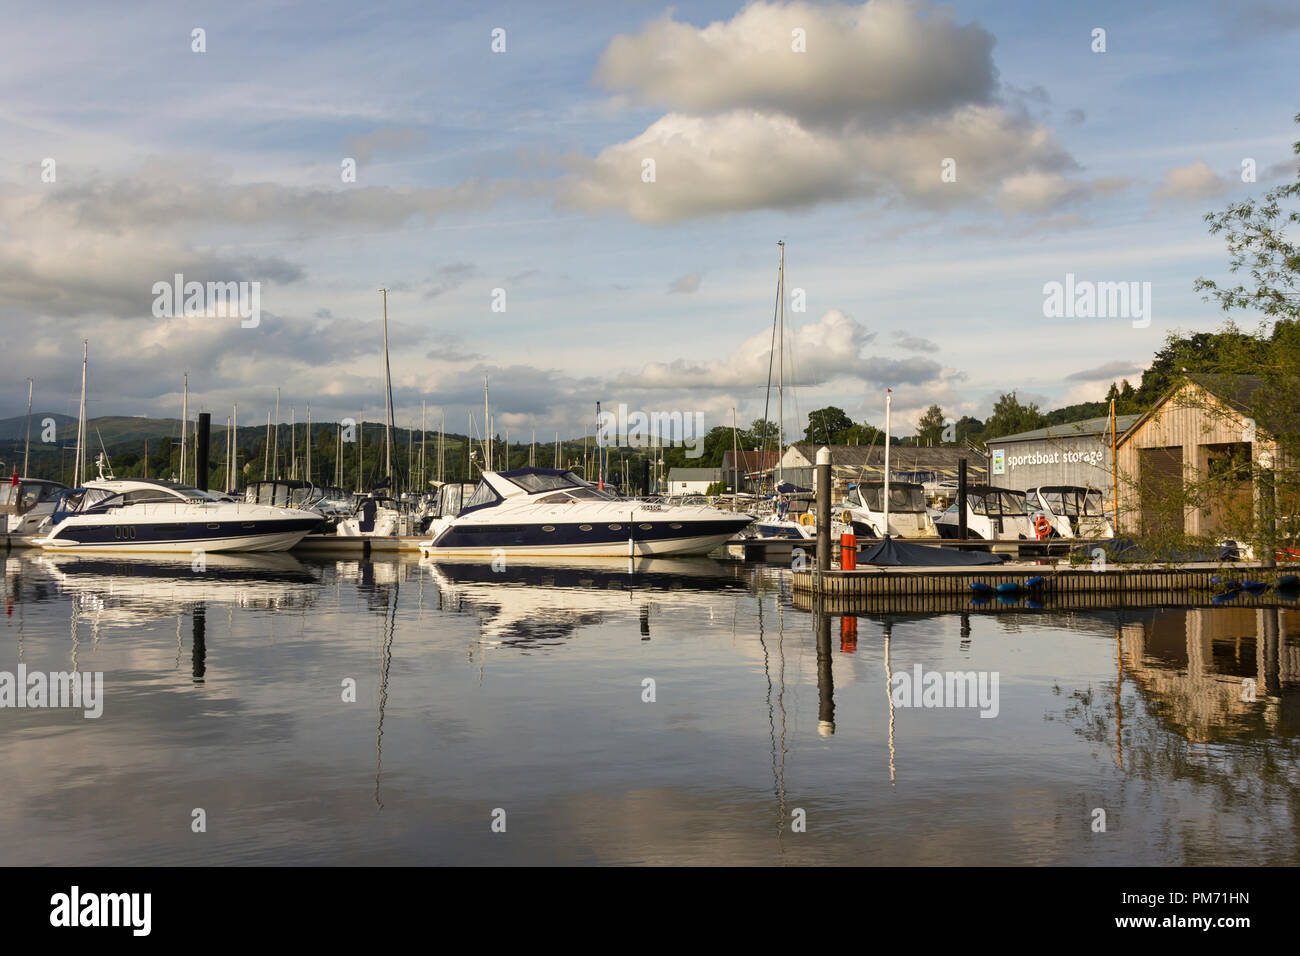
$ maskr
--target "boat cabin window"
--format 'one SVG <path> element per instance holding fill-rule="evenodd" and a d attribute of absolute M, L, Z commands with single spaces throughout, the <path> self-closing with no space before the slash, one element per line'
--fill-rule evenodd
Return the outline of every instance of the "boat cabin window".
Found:
<path fill-rule="evenodd" d="M 1088 490 L 1084 496 L 1084 504 L 1083 513 L 1088 516 L 1096 516 L 1101 517 L 1104 513 L 1104 505 L 1103 498 L 1100 492 L 1095 490 Z"/>
<path fill-rule="evenodd" d="M 541 474 L 524 474 L 507 476 L 509 480 L 524 488 L 530 493 L 534 493 L 564 489 L 574 488 L 585 484 L 578 477 L 570 472 L 565 472 L 559 475 Z"/>
<path fill-rule="evenodd" d="M 891 483 L 889 491 L 889 506 L 892 513 L 921 512 L 925 510 L 925 505 L 922 487 Z M 858 489 L 862 501 L 866 508 L 875 512 L 884 512 L 884 488 L 883 484 L 860 485 Z"/>
<path fill-rule="evenodd" d="M 487 481 L 480 481 L 474 493 L 463 507 L 468 508 L 495 503 L 500 497 Z"/>

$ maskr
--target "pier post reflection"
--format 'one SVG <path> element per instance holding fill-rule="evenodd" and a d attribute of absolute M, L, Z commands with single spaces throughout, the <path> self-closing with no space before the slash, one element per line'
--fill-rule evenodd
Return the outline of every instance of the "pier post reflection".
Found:
<path fill-rule="evenodd" d="M 835 732 L 834 713 L 834 683 L 832 663 L 831 630 L 831 616 L 819 607 L 816 612 L 817 626 L 817 677 L 819 700 L 819 712 L 818 733 L 822 736 L 830 736 Z"/>
<path fill-rule="evenodd" d="M 198 684 L 204 683 L 206 668 L 206 607 L 201 601 L 195 607 L 192 613 L 192 682 Z"/>

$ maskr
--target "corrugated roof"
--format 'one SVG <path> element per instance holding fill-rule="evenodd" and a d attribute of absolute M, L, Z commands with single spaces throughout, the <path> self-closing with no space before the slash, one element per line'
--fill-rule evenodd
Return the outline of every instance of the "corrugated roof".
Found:
<path fill-rule="evenodd" d="M 945 477 L 956 477 L 961 458 L 967 459 L 968 471 L 972 474 L 985 472 L 986 460 L 982 454 L 969 448 L 951 447 L 894 446 L 890 450 L 890 472 L 934 471 Z M 883 472 L 884 460 L 884 446 L 848 445 L 830 445 L 833 470 Z M 821 446 L 811 443 L 796 443 L 793 447 L 809 461 L 815 461 L 816 451 Z"/>
<path fill-rule="evenodd" d="M 1065 423 L 1014 434 L 985 439 L 986 444 L 1052 439 L 1109 434 L 1110 416 L 1103 416 L 1069 423 Z M 1116 415 L 1116 426 L 1117 434 L 1123 434 L 1142 416 L 1139 414 Z"/>

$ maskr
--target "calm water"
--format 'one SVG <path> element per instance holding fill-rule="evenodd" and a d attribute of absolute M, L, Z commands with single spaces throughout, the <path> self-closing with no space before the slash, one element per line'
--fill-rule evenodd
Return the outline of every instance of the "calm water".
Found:
<path fill-rule="evenodd" d="M 644 563 L 629 575 L 626 563 L 492 568 L 476 564 L 209 556 L 206 571 L 182 563 L 13 552 L 5 560 L 0 671 L 103 671 L 105 701 L 99 720 L 70 709 L 0 709 L 0 864 L 437 863 L 1294 864 L 1300 862 L 1300 614 L 1290 608 L 1073 612 L 1014 610 L 921 616 L 822 618 L 794 607 L 785 572 L 699 560 Z M 990 720 L 973 707 L 923 708 L 891 704 L 885 661 L 893 671 L 972 671 L 998 674 L 998 715 Z M 191 832 L 193 809 L 206 811 L 207 832 Z M 1242 679 L 1256 679 L 1257 701 L 1242 701 Z M 1096 808 L 1106 811 L 1106 833 L 1092 831 Z M 505 833 L 492 832 L 495 810 L 505 810 Z M 355 680 L 356 702 L 343 701 L 346 680 Z"/>

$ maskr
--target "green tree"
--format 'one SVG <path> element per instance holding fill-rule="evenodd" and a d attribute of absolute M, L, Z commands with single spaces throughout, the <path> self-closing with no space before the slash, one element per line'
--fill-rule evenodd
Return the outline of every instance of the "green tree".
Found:
<path fill-rule="evenodd" d="M 1017 392 L 1002 394 L 995 405 L 993 412 L 985 427 L 984 436 L 991 439 L 1032 430 L 1044 426 L 1044 417 L 1035 403 L 1021 404 L 1017 397 Z"/>
<path fill-rule="evenodd" d="M 764 447 L 775 450 L 778 439 L 778 425 L 762 417 L 754 420 L 749 429 L 742 433 L 742 445 L 747 440 L 749 449 L 760 449 Z"/>
<path fill-rule="evenodd" d="M 841 408 L 829 406 L 822 409 L 815 410 L 810 413 L 808 426 L 805 432 L 804 441 L 820 445 L 844 444 L 843 437 L 855 424 Z"/>
<path fill-rule="evenodd" d="M 945 425 L 945 418 L 942 408 L 936 404 L 932 404 L 923 415 L 918 424 L 916 437 L 918 446 L 935 446 L 943 444 L 943 433 Z"/>

